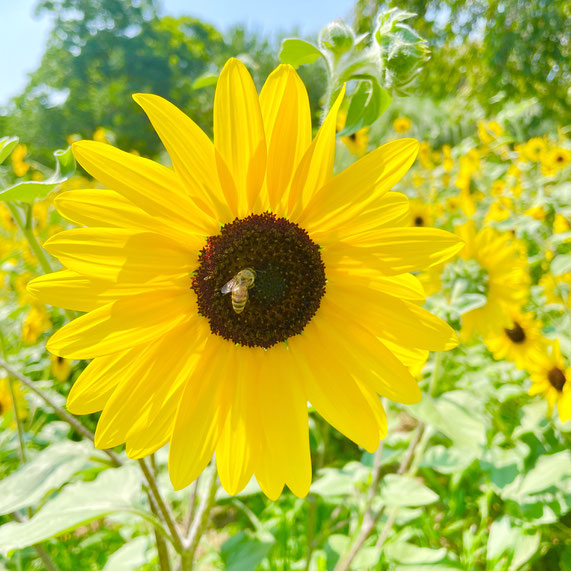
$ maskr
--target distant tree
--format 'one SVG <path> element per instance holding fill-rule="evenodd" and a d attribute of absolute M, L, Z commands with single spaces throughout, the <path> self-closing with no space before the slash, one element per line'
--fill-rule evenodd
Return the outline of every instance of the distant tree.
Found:
<path fill-rule="evenodd" d="M 355 23 L 359 32 L 370 31 L 379 8 L 400 7 L 418 14 L 414 28 L 429 41 L 433 58 L 427 63 L 418 83 L 419 91 L 438 99 L 461 93 L 479 101 L 488 112 L 495 112 L 508 101 L 518 101 L 525 98 L 536 97 L 541 101 L 546 115 L 557 116 L 560 122 L 569 121 L 571 69 L 570 6 L 566 0 L 409 0 L 405 2 L 394 0 L 357 0 L 355 8 Z"/>
<path fill-rule="evenodd" d="M 193 18 L 185 17 L 177 18 L 157 16 L 156 0 L 40 0 L 37 10 L 39 15 L 48 14 L 54 19 L 46 51 L 39 67 L 32 75 L 22 94 L 14 99 L 8 109 L 5 130 L 17 134 L 25 141 L 33 141 L 35 153 L 49 155 L 54 148 L 64 146 L 67 135 L 75 132 L 89 139 L 97 127 L 102 126 L 115 132 L 118 146 L 151 156 L 160 150 L 160 142 L 131 98 L 131 94 L 137 92 L 153 92 L 173 100 L 207 130 L 211 127 L 211 100 L 203 92 L 192 89 L 192 82 L 212 65 L 219 66 L 225 58 L 226 47 L 222 35 L 213 27 Z"/>

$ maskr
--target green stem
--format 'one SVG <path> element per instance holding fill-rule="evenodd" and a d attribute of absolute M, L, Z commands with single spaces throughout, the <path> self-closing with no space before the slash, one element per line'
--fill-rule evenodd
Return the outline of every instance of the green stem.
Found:
<path fill-rule="evenodd" d="M 9 376 L 8 381 L 9 390 L 11 399 L 14 416 L 16 421 L 19 446 L 20 454 L 22 463 L 26 463 L 26 457 L 23 428 L 22 425 L 22 421 L 19 414 L 18 405 L 14 388 L 14 382 L 11 376 Z"/>
<path fill-rule="evenodd" d="M 47 571 L 58 571 L 58 567 L 54 563 L 48 554 L 42 546 L 38 544 L 34 544 L 33 547 L 41 560 L 46 570 Z M 14 520 L 20 523 L 26 521 L 19 513 L 15 512 L 11 514 L 11 515 Z"/>

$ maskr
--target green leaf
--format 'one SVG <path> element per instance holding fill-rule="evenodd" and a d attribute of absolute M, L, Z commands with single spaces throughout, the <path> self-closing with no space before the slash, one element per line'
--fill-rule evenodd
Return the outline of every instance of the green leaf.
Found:
<path fill-rule="evenodd" d="M 0 482 L 0 515 L 6 514 L 36 505 L 48 494 L 62 486 L 69 478 L 83 467 L 89 459 L 90 448 L 80 443 L 64 442 L 50 446 L 38 454 L 29 462 Z"/>
<path fill-rule="evenodd" d="M 412 478 L 395 474 L 389 474 L 383 477 L 380 495 L 381 501 L 385 506 L 397 506 L 412 507 L 432 504 L 438 500 L 439 496 L 433 491 L 418 481 Z"/>
<path fill-rule="evenodd" d="M 150 542 L 148 536 L 139 536 L 130 540 L 112 554 L 108 559 L 103 571 L 136 571 L 142 569 L 146 563 L 148 563 L 152 556 L 152 553 L 149 553 Z"/>
<path fill-rule="evenodd" d="M 324 468 L 319 471 L 319 478 L 314 481 L 310 489 L 311 493 L 326 497 L 331 496 L 344 496 L 349 495 L 355 492 L 355 486 L 366 481 L 370 476 L 371 470 L 359 462 L 350 462 L 341 469 L 333 468 Z"/>
<path fill-rule="evenodd" d="M 275 542 L 275 538 L 268 532 L 264 532 L 256 534 L 246 531 L 240 531 L 234 535 L 223 544 L 221 548 L 221 555 L 225 565 L 225 569 L 229 571 L 250 571 L 256 568 L 259 563 L 264 559 L 272 546 Z"/>
<path fill-rule="evenodd" d="M 192 84 L 192 89 L 195 90 L 214 85 L 218 82 L 218 74 L 207 73 L 198 77 Z"/>
<path fill-rule="evenodd" d="M 319 57 L 325 57 L 323 53 L 315 46 L 303 40 L 297 39 L 287 39 L 283 41 L 279 56 L 281 62 L 297 68 L 301 65 L 314 63 Z"/>
<path fill-rule="evenodd" d="M 494 561 L 501 557 L 506 552 L 511 560 L 510 569 L 518 569 L 536 553 L 539 546 L 541 534 L 539 532 L 533 535 L 527 534 L 521 529 L 512 525 L 510 518 L 504 516 L 498 520 L 494 521 L 490 527 L 486 555 L 488 561 Z"/>
<path fill-rule="evenodd" d="M 0 552 L 6 554 L 39 543 L 115 512 L 127 512 L 137 514 L 150 521 L 154 521 L 154 516 L 135 507 L 134 502 L 140 491 L 140 475 L 134 467 L 124 467 L 116 469 L 109 469 L 102 473 L 95 481 L 74 483 L 66 487 L 53 499 L 47 502 L 43 508 L 31 519 L 23 523 L 7 523 L 0 528 Z"/>
<path fill-rule="evenodd" d="M 472 310 L 477 308 L 482 307 L 487 303 L 487 299 L 485 295 L 476 293 L 464 293 L 454 302 L 453 307 L 460 316 Z"/>
<path fill-rule="evenodd" d="M 571 272 L 571 254 L 564 255 L 559 255 L 555 257 L 551 263 L 550 270 L 553 275 L 558 276 L 567 273 Z"/>
<path fill-rule="evenodd" d="M 338 534 L 334 534 L 328 537 L 325 547 L 325 552 L 327 556 L 328 569 L 333 569 L 341 557 L 349 550 L 351 542 L 349 536 Z M 374 547 L 362 547 L 355 557 L 350 569 L 372 569 L 376 567 L 381 555 L 381 550 Z"/>
<path fill-rule="evenodd" d="M 473 458 L 462 451 L 454 447 L 447 448 L 441 445 L 437 445 L 430 448 L 424 453 L 420 466 L 431 468 L 443 474 L 451 474 L 455 472 L 461 473 L 472 463 Z"/>
<path fill-rule="evenodd" d="M 8 136 L 0 138 L 0 163 L 1 165 L 4 161 L 11 153 L 17 145 L 19 140 L 18 137 L 6 137 Z"/>
<path fill-rule="evenodd" d="M 370 125 L 384 113 L 391 103 L 391 98 L 388 92 L 380 86 L 376 77 L 368 76 L 356 76 L 353 78 L 363 78 L 359 82 L 356 90 L 351 97 L 346 122 L 344 128 L 339 134 L 341 136 L 348 136 L 365 127 Z"/>
<path fill-rule="evenodd" d="M 26 181 L 18 183 L 0 192 L 0 201 L 15 201 L 30 202 L 36 199 L 45 197 L 60 184 L 69 178 L 75 172 L 75 160 L 71 151 L 71 147 L 65 150 L 58 150 L 53 153 L 56 160 L 56 168 L 54 174 L 48 179 L 44 181 Z"/>
<path fill-rule="evenodd" d="M 423 548 L 407 542 L 401 541 L 397 541 L 388 544 L 384 547 L 384 551 L 387 558 L 398 563 L 410 565 L 419 564 L 430 564 L 440 562 L 449 554 L 445 548 L 435 549 Z"/>

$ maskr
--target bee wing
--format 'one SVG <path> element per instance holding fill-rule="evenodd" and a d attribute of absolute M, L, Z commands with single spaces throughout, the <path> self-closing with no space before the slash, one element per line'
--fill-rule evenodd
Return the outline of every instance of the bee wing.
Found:
<path fill-rule="evenodd" d="M 222 294 L 226 294 L 232 291 L 235 286 L 237 282 L 235 277 L 230 280 L 222 287 L 221 292 Z"/>

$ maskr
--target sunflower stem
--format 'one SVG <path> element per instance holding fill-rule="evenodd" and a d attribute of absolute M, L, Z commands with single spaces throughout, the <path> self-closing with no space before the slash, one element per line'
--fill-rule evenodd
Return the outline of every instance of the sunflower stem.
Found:
<path fill-rule="evenodd" d="M 194 563 L 194 558 L 201 538 L 206 528 L 211 509 L 214 503 L 217 486 L 217 471 L 214 459 L 210 466 L 210 471 L 207 487 L 202 497 L 189 533 L 186 543 L 187 547 L 181 559 L 181 570 L 188 571 L 192 570 Z"/>
<path fill-rule="evenodd" d="M 86 428 L 76 419 L 65 410 L 54 402 L 43 390 L 38 388 L 35 382 L 20 373 L 8 364 L 5 360 L 0 358 L 0 368 L 3 368 L 8 374 L 19 381 L 42 399 L 45 403 L 49 405 L 60 418 L 69 424 L 80 434 L 94 442 L 94 434 Z M 123 460 L 111 450 L 103 450 L 116 466 L 120 466 L 124 464 Z"/>
<path fill-rule="evenodd" d="M 9 376 L 8 383 L 10 395 L 14 417 L 16 422 L 19 446 L 20 455 L 22 463 L 26 463 L 26 455 L 24 437 L 22 422 L 20 415 L 14 387 L 14 382 L 12 376 Z"/>

